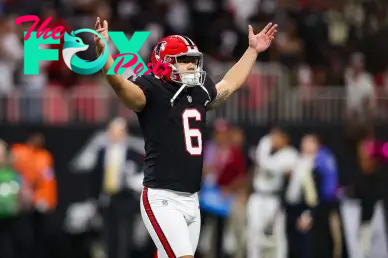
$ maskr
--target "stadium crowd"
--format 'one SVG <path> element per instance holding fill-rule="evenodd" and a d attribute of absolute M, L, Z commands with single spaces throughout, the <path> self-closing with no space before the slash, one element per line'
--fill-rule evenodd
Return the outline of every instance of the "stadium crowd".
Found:
<path fill-rule="evenodd" d="M 31 257 L 32 253 L 35 257 L 39 257 L 45 253 L 48 233 L 50 229 L 47 222 L 50 213 L 54 211 L 57 205 L 57 189 L 52 156 L 44 147 L 44 136 L 40 134 L 34 134 L 24 143 L 20 142 L 8 147 L 6 142 L 1 139 L 0 146 L 0 162 L 1 210 L 0 215 L 1 219 L 0 242 L 1 249 L 0 256 L 9 258 L 14 257 Z"/>
<path fill-rule="evenodd" d="M 163 35 L 174 34 L 184 34 L 194 39 L 202 51 L 214 61 L 206 68 L 212 75 L 225 63 L 234 60 L 241 55 L 247 43 L 247 24 L 252 24 L 257 30 L 270 20 L 279 24 L 280 30 L 274 46 L 258 58 L 258 63 L 279 64 L 288 72 L 283 83 L 287 87 L 296 87 L 302 90 L 306 100 L 311 96 L 311 88 L 326 86 L 342 87 L 346 85 L 352 88 L 352 93 L 347 93 L 351 105 L 355 106 L 362 97 L 371 95 L 371 88 L 382 89 L 378 95 L 381 99 L 386 96 L 388 80 L 387 50 L 383 42 L 387 42 L 387 1 L 336 0 L 248 0 L 243 2 L 238 0 L 223 1 L 219 0 L 194 1 L 174 0 L 158 0 L 140 1 L 134 0 L 100 1 L 46 1 L 9 0 L 1 2 L 1 33 L 0 72 L 2 76 L 0 91 L 3 99 L 8 97 L 9 101 L 1 106 L 6 111 L 8 120 L 40 121 L 59 122 L 67 122 L 70 115 L 79 120 L 90 117 L 90 113 L 99 113 L 107 120 L 105 114 L 95 106 L 107 105 L 100 99 L 107 93 L 98 91 L 105 82 L 98 75 L 88 76 L 78 76 L 67 68 L 59 51 L 60 61 L 41 61 L 39 75 L 24 75 L 24 65 L 23 34 L 33 23 L 14 24 L 15 18 L 24 15 L 38 15 L 40 19 L 39 25 L 49 17 L 53 17 L 47 27 L 52 29 L 58 26 L 63 26 L 67 32 L 81 28 L 92 28 L 96 15 L 109 21 L 111 31 L 124 31 L 129 38 L 135 31 L 151 31 L 150 36 L 139 52 L 144 61 L 148 61 L 152 47 Z M 80 36 L 90 47 L 78 55 L 85 60 L 95 60 L 95 54 L 92 37 L 85 33 Z M 368 71 L 356 80 L 349 80 L 348 69 L 350 63 L 366 65 Z M 62 118 L 53 118 L 47 109 L 56 110 L 57 116 Z M 118 50 L 110 40 L 110 49 L 113 55 Z M 42 46 L 62 50 L 63 43 L 58 45 Z M 68 95 L 71 100 L 64 104 L 63 97 Z M 81 104 L 87 100 L 99 104 Z M 92 122 L 100 122 L 100 118 L 93 118 Z M 308 100 L 305 106 L 310 106 Z"/>

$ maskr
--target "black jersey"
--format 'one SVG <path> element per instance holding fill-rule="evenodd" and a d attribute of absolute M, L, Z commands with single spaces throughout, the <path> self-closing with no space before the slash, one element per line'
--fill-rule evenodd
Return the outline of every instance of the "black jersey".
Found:
<path fill-rule="evenodd" d="M 210 103 L 216 96 L 216 91 L 215 84 L 207 77 L 204 84 L 204 89 L 199 86 L 188 88 L 181 92 L 175 100 L 173 105 L 171 105 L 171 100 L 179 88 L 177 85 L 156 78 L 152 75 L 144 75 L 131 80 L 144 91 L 147 100 L 145 106 L 142 111 L 137 113 L 139 121 L 145 140 L 145 149 L 146 153 L 144 177 L 144 186 L 152 188 L 157 188 L 190 193 L 198 192 L 200 188 L 203 165 L 203 146 L 202 142 L 206 126 L 206 105 Z"/>

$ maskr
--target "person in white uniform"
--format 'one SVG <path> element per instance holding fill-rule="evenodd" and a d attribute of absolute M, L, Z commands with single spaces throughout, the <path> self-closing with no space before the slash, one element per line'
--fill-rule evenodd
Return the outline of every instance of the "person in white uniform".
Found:
<path fill-rule="evenodd" d="M 287 242 L 285 234 L 285 216 L 282 207 L 282 197 L 285 184 L 285 179 L 293 169 L 298 159 L 298 153 L 296 149 L 289 145 L 289 138 L 286 132 L 280 128 L 276 128 L 271 131 L 269 135 L 264 136 L 259 142 L 256 153 L 256 159 L 257 165 L 253 179 L 253 192 L 249 198 L 247 205 L 247 252 L 248 258 L 260 258 L 264 257 L 283 258 L 287 257 Z"/>

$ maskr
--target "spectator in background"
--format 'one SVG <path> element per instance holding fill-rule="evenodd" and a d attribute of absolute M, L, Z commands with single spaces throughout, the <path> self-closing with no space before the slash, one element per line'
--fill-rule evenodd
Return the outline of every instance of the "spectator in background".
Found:
<path fill-rule="evenodd" d="M 281 31 L 277 37 L 276 41 L 276 45 L 278 53 L 278 61 L 290 69 L 302 61 L 302 57 L 304 53 L 302 40 L 297 36 L 297 31 L 296 22 L 290 19 L 286 26 L 285 31 Z"/>
<path fill-rule="evenodd" d="M 34 1 L 24 0 L 4 0 L 2 1 L 3 9 L 4 13 L 9 14 L 9 13 L 27 15 L 25 14 L 29 14 L 36 13 L 46 2 L 46 0 L 38 0 Z"/>
<path fill-rule="evenodd" d="M 298 24 L 298 36 L 303 40 L 304 51 L 307 63 L 312 66 L 320 65 L 324 65 L 326 59 L 325 52 L 328 40 L 327 35 L 327 24 L 324 16 L 323 5 L 327 4 L 330 1 L 308 1 L 303 0 L 299 1 L 300 5 L 301 9 L 295 8 L 296 12 L 295 14 L 297 18 Z M 296 5 L 292 5 L 295 7 Z"/>
<path fill-rule="evenodd" d="M 325 12 L 326 19 L 328 24 L 328 41 L 331 46 L 340 47 L 346 47 L 350 36 L 350 29 L 351 31 L 350 23 L 347 19 L 345 11 L 345 6 L 346 6 L 344 1 L 331 1 L 331 6 L 332 8 Z"/>
<path fill-rule="evenodd" d="M 0 18 L 0 79 L 0 99 L 4 96 L 11 93 L 15 86 L 14 75 L 17 63 L 23 59 L 23 47 L 19 39 L 14 22 L 15 18 L 11 16 L 4 16 Z M 2 112 L 2 107 L 0 104 L 0 112 L 4 113 L 4 111 Z"/>
<path fill-rule="evenodd" d="M 113 11 L 111 7 L 108 3 L 104 2 L 102 2 L 97 5 L 96 4 L 95 12 L 95 16 L 98 17 L 103 20 L 107 20 L 110 25 L 110 22 L 114 23 L 116 19 L 113 15 Z M 119 54 L 119 52 L 113 40 L 109 40 L 108 42 L 108 46 L 110 53 L 112 56 L 118 54 Z M 92 37 L 84 37 L 83 39 L 86 44 L 90 44 L 90 46 L 94 46 L 94 42 Z M 88 53 L 88 58 L 94 59 L 95 57 L 95 50 L 93 47 Z M 89 17 L 88 22 L 88 26 L 93 27 L 94 25 L 94 15 L 93 17 Z M 131 38 L 127 35 L 126 33 L 127 38 Z M 117 24 L 116 27 L 118 27 Z"/>
<path fill-rule="evenodd" d="M 88 11 L 85 16 L 76 20 L 72 20 L 72 26 L 78 28 L 76 29 L 85 27 L 88 28 L 92 28 L 94 25 L 94 21 L 95 17 L 99 17 L 103 20 L 107 20 L 114 31 L 116 30 L 114 26 L 117 28 L 117 24 L 118 20 L 112 18 L 112 13 L 113 11 L 111 7 L 108 2 L 104 1 L 97 1 L 94 3 L 88 3 L 91 4 L 87 10 Z M 93 39 L 94 38 L 87 34 L 80 34 L 82 41 L 86 44 L 94 47 L 90 47 L 84 51 L 79 53 L 80 58 L 87 60 L 94 60 L 96 55 L 95 50 L 95 45 Z M 108 48 L 112 56 L 118 53 L 117 48 L 112 40 L 108 40 Z M 117 31 L 121 31 L 121 29 L 117 29 Z M 88 14 L 92 12 L 92 15 Z"/>
<path fill-rule="evenodd" d="M 209 51 L 217 51 L 208 45 L 209 39 L 208 31 L 203 29 L 209 27 L 209 24 L 214 24 L 214 18 L 220 14 L 219 9 L 221 1 L 217 0 L 196 0 L 194 1 L 190 1 L 191 13 L 191 24 L 193 25 L 192 30 L 192 34 L 193 32 L 192 38 L 195 38 L 198 46 L 201 46 L 202 51 L 206 53 Z"/>
<path fill-rule="evenodd" d="M 290 245 L 290 257 L 306 258 L 331 257 L 340 258 L 342 254 L 342 237 L 341 228 L 339 223 L 340 219 L 337 207 L 336 193 L 337 185 L 337 167 L 335 158 L 329 149 L 320 145 L 319 141 L 316 135 L 311 134 L 306 136 L 302 139 L 301 146 L 301 157 L 294 169 L 286 194 L 288 223 L 287 223 Z"/>
<path fill-rule="evenodd" d="M 166 17 L 166 20 L 168 25 L 171 29 L 171 34 L 185 34 L 185 32 L 189 30 L 190 22 L 190 18 L 188 5 L 186 1 L 180 0 L 172 0 L 169 5 Z"/>
<path fill-rule="evenodd" d="M 57 203 L 57 190 L 56 181 L 53 169 L 53 159 L 50 153 L 45 148 L 45 137 L 40 133 L 35 133 L 28 138 L 25 144 L 16 144 L 12 146 L 11 151 L 13 167 L 22 175 L 26 182 L 27 186 L 32 192 L 32 208 L 30 211 L 30 215 L 34 232 L 34 250 L 33 250 L 35 257 L 47 258 L 48 254 L 47 246 L 50 241 L 51 228 L 49 224 L 52 212 L 55 210 Z"/>
<path fill-rule="evenodd" d="M 256 14 L 262 2 L 262 0 L 230 0 L 226 1 L 228 4 L 228 8 L 232 10 L 235 14 L 235 21 L 239 26 L 240 28 L 244 28 L 247 26 L 246 21 L 255 14 Z"/>
<path fill-rule="evenodd" d="M 377 79 L 379 82 L 379 86 L 381 86 L 385 95 L 388 95 L 388 64 L 387 62 L 383 71 L 377 78 Z"/>
<path fill-rule="evenodd" d="M 360 225 L 358 229 L 357 244 L 358 252 L 362 254 L 365 257 L 370 256 L 372 243 L 372 220 L 374 216 L 376 205 L 379 200 L 382 200 L 386 192 L 386 185 L 387 179 L 384 167 L 380 168 L 381 156 L 374 147 L 378 146 L 370 131 L 364 128 L 359 134 L 359 138 L 356 139 L 357 161 L 357 165 L 358 175 L 355 176 L 353 180 L 353 184 L 349 186 L 349 190 L 351 197 L 359 199 L 361 202 L 361 212 Z"/>
<path fill-rule="evenodd" d="M 327 85 L 331 87 L 343 87 L 345 83 L 344 84 L 343 67 L 343 61 L 341 60 L 340 53 L 338 53 L 334 52 L 331 56 L 329 61 L 331 70 L 330 68 L 327 75 Z"/>
<path fill-rule="evenodd" d="M 108 127 L 108 143 L 99 151 L 96 164 L 92 172 L 91 179 L 91 198 L 95 200 L 100 209 L 103 219 L 103 236 L 107 251 L 107 258 L 126 258 L 130 257 L 133 251 L 134 239 L 134 226 L 136 215 L 140 212 L 138 200 L 141 193 L 143 177 L 142 169 L 144 158 L 143 152 L 139 153 L 136 149 L 132 148 L 128 142 L 127 125 L 124 119 L 120 118 L 113 119 Z"/>
<path fill-rule="evenodd" d="M 52 61 L 39 61 L 39 74 L 30 75 L 26 75 L 24 69 L 24 60 L 22 59 L 18 64 L 17 74 L 18 76 L 18 84 L 20 91 L 20 118 L 22 121 L 33 122 L 38 122 L 42 121 L 43 117 L 43 109 L 42 96 L 44 97 L 45 92 L 48 80 L 47 67 Z M 28 31 L 33 24 L 33 22 L 26 22 L 21 24 L 20 31 L 20 39 L 23 43 L 24 39 L 24 31 Z M 49 45 L 43 45 L 39 45 L 39 49 L 47 49 Z M 36 32 L 39 27 L 35 25 L 34 32 Z M 24 58 L 24 45 L 22 45 L 22 52 Z"/>
<path fill-rule="evenodd" d="M 231 230 L 236 242 L 236 249 L 233 257 L 238 258 L 244 258 L 246 249 L 246 235 L 245 231 L 246 215 L 246 210 L 245 208 L 249 189 L 247 179 L 248 170 L 251 168 L 252 162 L 248 157 L 245 163 L 246 165 L 244 174 L 237 178 L 235 180 L 239 187 L 236 187 L 235 193 L 235 197 L 232 208 L 231 213 L 229 217 L 229 223 Z M 243 154 L 244 152 L 245 137 L 244 133 L 241 128 L 233 127 L 230 132 L 230 137 L 231 145 Z"/>
<path fill-rule="evenodd" d="M 9 189 L 9 191 L 2 190 L 2 194 L 0 196 L 0 258 L 30 258 L 31 256 L 32 232 L 30 226 L 24 218 L 22 212 L 29 204 L 29 197 L 25 187 L 21 176 L 11 167 L 8 155 L 7 145 L 4 141 L 0 140 L 0 189 Z"/>
<path fill-rule="evenodd" d="M 232 12 L 224 12 L 218 16 L 218 19 L 212 22 L 211 26 L 207 32 L 208 33 L 207 40 L 207 45 L 210 47 L 209 52 L 221 61 L 228 61 L 233 60 L 245 51 L 240 46 L 244 46 L 246 38 L 246 34 L 242 33 L 240 29 L 233 23 L 234 16 Z"/>
<path fill-rule="evenodd" d="M 59 44 L 53 44 L 49 47 L 53 49 L 58 49 L 59 58 L 58 61 L 55 61 L 48 63 L 47 67 L 46 67 L 50 84 L 54 84 L 59 85 L 57 84 L 67 85 L 73 83 L 73 79 L 75 74 L 67 67 L 62 56 L 62 52 L 64 41 L 65 40 L 61 39 Z M 36 27 L 38 27 L 49 18 L 51 17 L 51 21 L 46 25 L 46 28 L 49 28 L 51 31 L 60 26 L 63 27 L 62 34 L 65 30 L 65 32 L 70 33 L 71 29 L 65 20 L 60 17 L 58 11 L 54 7 L 49 5 L 44 7 L 42 11 L 39 23 Z"/>
<path fill-rule="evenodd" d="M 236 192 L 244 185 L 244 178 L 246 171 L 246 164 L 241 150 L 232 145 L 230 139 L 230 125 L 224 120 L 217 120 L 214 125 L 214 129 L 213 140 L 206 145 L 204 153 L 205 157 L 204 164 L 204 180 L 208 181 L 210 185 L 213 185 L 218 188 L 223 196 L 234 196 Z M 211 250 L 207 257 L 221 258 L 222 256 L 223 240 L 226 218 L 215 212 L 211 211 L 206 214 L 205 223 L 213 222 L 212 238 L 211 243 Z"/>
<path fill-rule="evenodd" d="M 351 56 L 349 66 L 345 73 L 346 92 L 347 112 L 347 116 L 350 121 L 358 123 L 366 123 L 375 115 L 376 109 L 375 100 L 376 102 L 374 83 L 372 78 L 370 74 L 365 71 L 364 66 L 365 63 L 363 54 L 359 53 L 355 53 Z"/>
<path fill-rule="evenodd" d="M 267 256 L 281 258 L 287 258 L 287 246 L 285 222 L 285 215 L 282 200 L 285 184 L 285 179 L 289 176 L 295 165 L 298 159 L 298 153 L 296 149 L 290 145 L 289 135 L 281 128 L 273 128 L 268 136 L 266 135 L 260 139 L 256 152 L 256 161 L 257 165 L 253 180 L 253 192 L 249 197 L 247 205 L 247 258 L 259 258 Z"/>
<path fill-rule="evenodd" d="M 376 96 L 378 96 L 377 103 L 378 101 L 377 105 L 378 107 L 381 112 L 377 112 L 376 117 L 377 115 L 379 119 L 384 119 L 384 120 L 388 118 L 388 112 L 387 114 L 388 108 L 388 104 L 386 100 L 387 100 L 388 96 L 388 62 L 384 67 L 383 71 L 379 74 L 375 76 L 375 82 L 377 87 L 376 92 L 377 92 Z"/>

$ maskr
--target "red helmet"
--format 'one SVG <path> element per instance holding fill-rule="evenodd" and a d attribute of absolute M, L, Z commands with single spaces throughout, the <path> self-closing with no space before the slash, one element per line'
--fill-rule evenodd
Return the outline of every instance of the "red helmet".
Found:
<path fill-rule="evenodd" d="M 152 66 L 155 68 L 154 72 L 161 78 L 166 80 L 184 84 L 189 87 L 200 85 L 202 86 L 204 82 L 206 73 L 203 69 L 203 56 L 201 52 L 199 52 L 197 47 L 193 41 L 187 37 L 178 35 L 172 35 L 164 38 L 158 42 L 151 55 Z M 180 72 L 176 66 L 177 62 L 194 62 L 198 65 L 195 71 Z M 167 64 L 170 69 L 167 73 L 165 73 L 163 64 Z"/>

